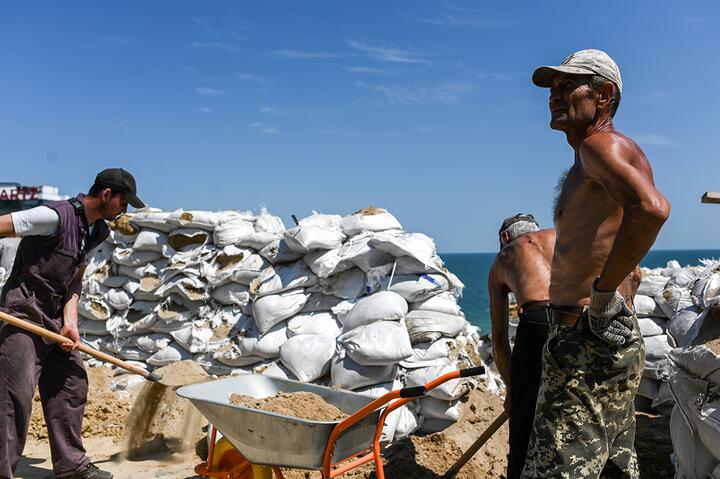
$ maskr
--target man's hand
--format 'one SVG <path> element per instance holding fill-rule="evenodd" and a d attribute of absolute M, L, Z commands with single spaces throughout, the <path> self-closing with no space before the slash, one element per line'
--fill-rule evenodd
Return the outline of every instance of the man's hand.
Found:
<path fill-rule="evenodd" d="M 600 338 L 609 343 L 621 345 L 632 339 L 634 328 L 633 317 L 633 313 L 627 306 L 621 294 L 615 290 L 607 292 L 595 290 L 596 280 L 591 287 L 590 304 L 588 311 L 588 316 L 590 328 L 593 333 Z"/>
<path fill-rule="evenodd" d="M 76 322 L 72 322 L 66 321 L 61 329 L 60 334 L 70 339 L 74 344 L 65 343 L 60 345 L 64 350 L 69 351 L 74 350 L 78 348 L 80 344 L 80 336 L 77 324 Z"/>

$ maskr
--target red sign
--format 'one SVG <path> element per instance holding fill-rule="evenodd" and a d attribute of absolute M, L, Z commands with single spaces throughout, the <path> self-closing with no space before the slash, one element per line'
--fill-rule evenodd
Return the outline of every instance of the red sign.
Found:
<path fill-rule="evenodd" d="M 17 187 L 6 188 L 0 189 L 0 201 L 34 200 L 39 199 L 38 196 L 41 190 L 37 187 L 26 187 L 21 186 Z"/>

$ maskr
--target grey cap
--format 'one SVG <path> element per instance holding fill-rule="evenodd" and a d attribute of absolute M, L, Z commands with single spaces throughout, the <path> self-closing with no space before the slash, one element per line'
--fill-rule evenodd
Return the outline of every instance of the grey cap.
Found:
<path fill-rule="evenodd" d="M 560 66 L 541 66 L 536 68 L 532 76 L 532 80 L 534 84 L 540 87 L 551 87 L 554 76 L 559 73 L 575 74 L 582 75 L 598 75 L 614 83 L 622 94 L 622 81 L 619 69 L 615 61 L 604 51 L 593 49 L 588 49 L 574 52 L 564 60 Z"/>

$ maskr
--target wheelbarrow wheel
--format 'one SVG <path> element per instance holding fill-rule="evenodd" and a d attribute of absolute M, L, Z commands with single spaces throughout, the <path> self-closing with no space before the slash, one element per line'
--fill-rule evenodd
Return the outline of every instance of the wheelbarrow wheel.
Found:
<path fill-rule="evenodd" d="M 272 468 L 249 463 L 226 438 L 221 438 L 216 444 L 212 467 L 212 471 L 226 471 L 231 479 L 273 479 L 273 473 Z"/>

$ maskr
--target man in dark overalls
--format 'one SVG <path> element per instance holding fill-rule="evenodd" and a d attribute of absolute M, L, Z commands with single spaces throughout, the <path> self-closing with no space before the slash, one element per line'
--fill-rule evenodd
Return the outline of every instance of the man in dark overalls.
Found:
<path fill-rule="evenodd" d="M 505 219 L 499 232 L 501 250 L 497 255 L 491 268 L 488 279 L 493 357 L 507 387 L 506 407 L 509 411 L 509 446 L 507 479 L 519 479 L 524 464 L 535 412 L 535 406 L 541 379 L 542 365 L 542 349 L 547 338 L 549 329 L 547 314 L 551 262 L 556 238 L 554 229 L 541 230 L 531 214 L 519 214 Z M 514 346 L 511 353 L 509 338 L 509 309 L 508 295 L 513 292 L 517 301 L 519 319 Z"/>
<path fill-rule="evenodd" d="M 137 208 L 145 206 L 137 197 L 135 180 L 131 174 L 119 167 L 100 171 L 88 195 L 79 194 L 73 199 L 54 202 L 28 210 L 0 216 L 0 236 L 22 236 L 12 271 L 0 297 L 0 309 L 21 319 L 32 322 L 70 339 L 74 345 L 62 346 L 0 321 L 0 479 L 11 479 L 23 451 L 28 431 L 35 388 L 38 385 L 49 437 L 54 472 L 57 478 L 84 479 L 111 479 L 113 474 L 101 470 L 90 461 L 83 446 L 81 434 L 84 410 L 87 402 L 88 380 L 80 354 L 76 349 L 80 341 L 77 312 L 85 261 L 89 254 L 107 238 L 109 230 L 105 222 L 126 211 L 128 203 Z"/>

